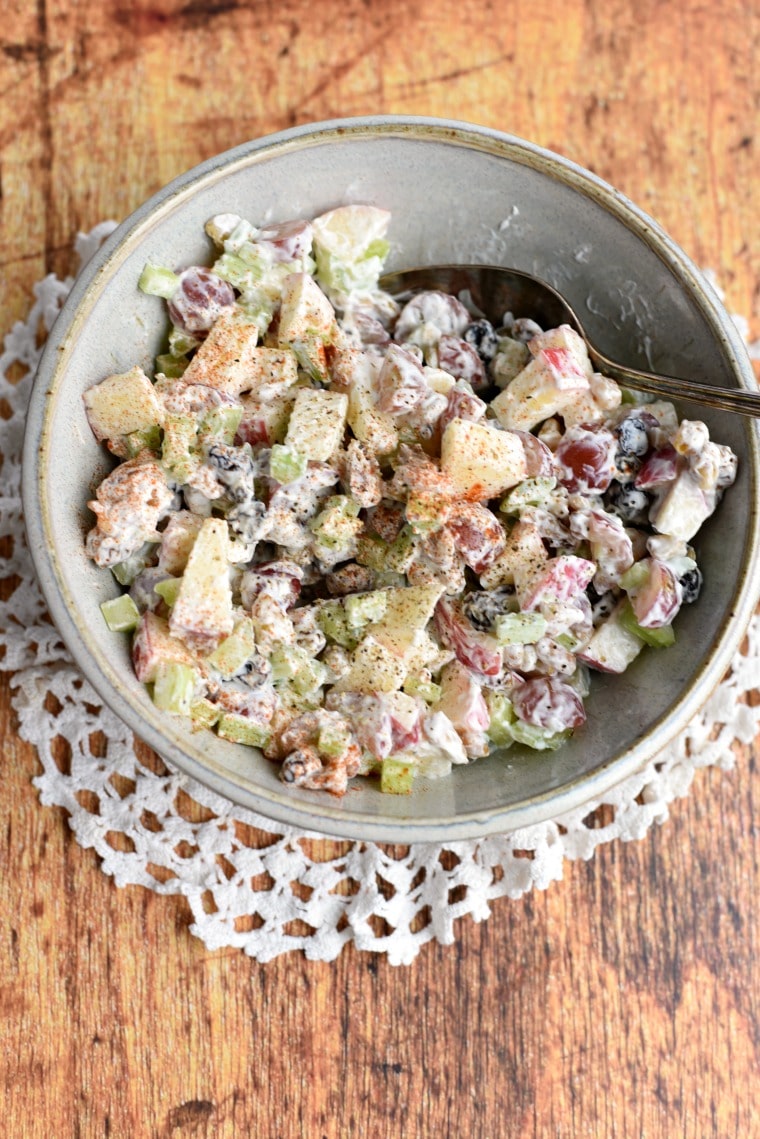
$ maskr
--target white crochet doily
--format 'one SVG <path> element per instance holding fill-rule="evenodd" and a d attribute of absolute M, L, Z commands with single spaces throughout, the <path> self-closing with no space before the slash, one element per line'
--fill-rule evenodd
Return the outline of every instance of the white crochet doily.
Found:
<path fill-rule="evenodd" d="M 340 842 L 325 854 L 325 843 L 237 807 L 156 761 L 83 681 L 47 616 L 26 546 L 20 503 L 20 465 L 25 412 L 40 346 L 73 282 L 49 275 L 34 287 L 35 300 L 26 323 L 18 322 L 6 337 L 0 361 L 0 450 L 4 456 L 0 494 L 0 535 L 10 550 L 1 575 L 12 595 L 0 604 L 1 668 L 10 673 L 19 734 L 37 748 L 42 770 L 35 780 L 43 804 L 65 807 L 77 842 L 98 852 L 103 870 L 120 886 L 137 883 L 159 893 L 184 895 L 192 912 L 191 930 L 210 949 L 234 946 L 262 962 L 297 948 L 312 959 L 333 960 L 350 939 L 360 949 L 386 953 L 393 964 L 410 963 L 429 939 L 451 944 L 457 918 L 487 919 L 494 899 L 512 897 L 562 878 L 564 859 L 589 859 L 601 842 L 640 839 L 652 824 L 666 820 L 670 801 L 687 793 L 697 767 L 732 767 L 734 741 L 750 744 L 760 728 L 760 709 L 742 702 L 756 683 L 760 658 L 760 618 L 756 618 L 730 673 L 681 737 L 648 766 L 597 801 L 553 821 L 514 833 L 477 841 L 387 849 L 365 842 Z M 84 265 L 114 224 L 105 222 L 75 243 Z"/>

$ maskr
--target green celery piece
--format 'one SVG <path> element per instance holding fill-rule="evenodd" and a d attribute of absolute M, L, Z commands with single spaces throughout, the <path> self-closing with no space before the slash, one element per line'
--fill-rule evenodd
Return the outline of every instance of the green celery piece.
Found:
<path fill-rule="evenodd" d="M 440 685 L 432 681 L 424 681 L 413 675 L 409 675 L 405 680 L 403 686 L 403 691 L 409 695 L 418 697 L 422 699 L 431 706 L 436 704 L 440 701 L 442 693 L 442 689 Z"/>
<path fill-rule="evenodd" d="M 411 494 L 407 501 L 404 513 L 406 519 L 414 534 L 426 536 L 440 529 L 442 525 L 440 503 L 423 499 Z"/>
<path fill-rule="evenodd" d="M 191 666 L 175 662 L 163 662 L 158 667 L 153 692 L 153 702 L 161 709 L 178 715 L 190 715 L 197 678 L 197 673 Z"/>
<path fill-rule="evenodd" d="M 354 630 L 349 626 L 344 608 L 340 600 L 331 600 L 320 603 L 317 608 L 316 619 L 323 633 L 328 639 L 345 648 L 351 650 L 357 646 L 359 638 Z"/>
<path fill-rule="evenodd" d="M 416 553 L 416 547 L 415 536 L 411 526 L 405 525 L 388 548 L 383 565 L 379 568 L 393 571 L 404 575 L 413 563 Z"/>
<path fill-rule="evenodd" d="M 237 624 L 230 635 L 223 639 L 214 651 L 206 658 L 208 663 L 220 673 L 225 679 L 229 679 L 236 674 L 253 654 L 255 650 L 254 628 L 250 618 L 244 617 Z"/>
<path fill-rule="evenodd" d="M 500 503 L 499 510 L 504 513 L 518 515 L 526 505 L 538 505 L 543 503 L 556 486 L 557 480 L 552 476 L 538 476 L 524 480 L 513 488 Z"/>
<path fill-rule="evenodd" d="M 318 660 L 313 660 L 305 663 L 297 672 L 291 681 L 292 687 L 299 696 L 307 696 L 323 685 L 327 675 L 327 667 Z"/>
<path fill-rule="evenodd" d="M 317 746 L 319 752 L 327 758 L 337 758 L 345 753 L 351 742 L 351 736 L 349 732 L 330 725 L 324 725 L 320 731 Z"/>
<path fill-rule="evenodd" d="M 198 338 L 187 332 L 183 329 L 173 325 L 170 331 L 168 339 L 169 352 L 172 357 L 184 357 L 194 349 L 198 347 L 201 342 Z"/>
<path fill-rule="evenodd" d="M 675 642 L 675 632 L 671 624 L 655 628 L 649 628 L 641 626 L 636 619 L 630 600 L 627 597 L 621 609 L 619 615 L 620 624 L 624 629 L 641 639 L 645 644 L 657 648 L 668 648 Z"/>
<path fill-rule="evenodd" d="M 140 613 L 132 598 L 127 594 L 123 594 L 115 598 L 103 602 L 100 607 L 107 625 L 111 631 L 120 632 L 128 632 L 135 629 L 140 619 Z"/>
<path fill-rule="evenodd" d="M 621 588 L 630 593 L 639 589 L 647 582 L 650 573 L 649 566 L 642 561 L 633 564 L 620 578 L 620 583 Z"/>
<path fill-rule="evenodd" d="M 414 764 L 391 756 L 382 761 L 380 784 L 381 792 L 391 794 L 411 794 L 414 777 Z"/>
<path fill-rule="evenodd" d="M 197 428 L 195 420 L 191 417 L 177 414 L 171 414 L 166 417 L 164 425 L 164 435 L 162 449 L 162 462 L 169 472 L 181 483 L 185 483 L 197 466 L 199 462 L 194 450 L 197 439 Z"/>
<path fill-rule="evenodd" d="M 512 726 L 516 718 L 511 702 L 505 695 L 493 692 L 487 692 L 487 703 L 490 715 L 490 719 L 487 734 L 492 743 L 499 747 L 508 747 L 515 741 L 512 732 Z"/>
<path fill-rule="evenodd" d="M 357 562 L 375 572 L 383 571 L 390 548 L 389 544 L 378 537 L 362 535 L 358 540 L 356 558 Z"/>
<path fill-rule="evenodd" d="M 194 728 L 211 728 L 215 726 L 219 719 L 221 714 L 221 710 L 219 706 L 213 703 L 204 697 L 193 703 L 190 708 L 190 715 L 192 722 Z"/>
<path fill-rule="evenodd" d="M 159 425 L 155 424 L 148 428 L 137 430 L 128 434 L 125 439 L 130 458 L 134 457 L 139 454 L 142 450 L 147 449 L 157 453 L 161 450 L 161 433 Z"/>
<path fill-rule="evenodd" d="M 291 681 L 308 662 L 308 658 L 304 650 L 294 646 L 280 645 L 272 651 L 270 658 L 271 672 L 270 676 L 273 683 Z"/>
<path fill-rule="evenodd" d="M 227 406 L 214 408 L 205 413 L 198 427 L 198 435 L 206 438 L 219 439 L 227 445 L 233 444 L 243 413 L 243 406 Z"/>
<path fill-rule="evenodd" d="M 170 379 L 180 378 L 184 373 L 187 368 L 189 361 L 186 356 L 176 356 L 169 354 L 159 354 L 156 358 L 155 367 L 156 374 L 162 374 Z"/>
<path fill-rule="evenodd" d="M 222 715 L 218 723 L 217 729 L 219 736 L 225 739 L 250 746 L 262 748 L 267 745 L 271 737 L 271 731 L 267 726 L 255 723 L 247 717 L 237 713 L 227 713 Z"/>
<path fill-rule="evenodd" d="M 182 583 L 182 577 L 169 577 L 154 586 L 154 590 L 164 601 L 170 608 L 174 605 Z"/>
<path fill-rule="evenodd" d="M 500 644 L 534 644 L 545 635 L 547 624 L 545 617 L 537 613 L 518 613 L 499 614 L 495 620 L 495 628 L 496 638 Z"/>
<path fill-rule="evenodd" d="M 149 263 L 146 263 L 138 280 L 138 288 L 143 292 L 149 295 L 158 296 L 168 300 L 173 296 L 179 283 L 179 276 L 171 270 Z"/>
<path fill-rule="evenodd" d="M 553 733 L 549 732 L 545 729 L 528 724 L 516 718 L 510 729 L 515 742 L 523 744 L 536 750 L 557 750 L 571 737 L 572 733 L 570 729 Z"/>
<path fill-rule="evenodd" d="M 127 559 L 111 567 L 111 572 L 119 584 L 123 586 L 130 586 L 136 578 L 146 567 L 153 551 L 153 544 L 147 543 Z"/>
<path fill-rule="evenodd" d="M 381 620 L 387 610 L 388 598 L 386 591 L 379 590 L 368 593 L 349 595 L 344 599 L 344 607 L 348 625 L 353 629 L 360 628 L 370 623 Z"/>
<path fill-rule="evenodd" d="M 299 479 L 305 474 L 307 467 L 307 458 L 293 447 L 276 443 L 271 447 L 270 462 L 270 476 L 283 486 Z"/>

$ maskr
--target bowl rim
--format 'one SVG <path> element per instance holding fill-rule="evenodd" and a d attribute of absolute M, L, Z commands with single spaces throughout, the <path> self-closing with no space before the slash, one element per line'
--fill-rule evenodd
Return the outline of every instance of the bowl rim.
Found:
<path fill-rule="evenodd" d="M 167 721 L 155 727 L 120 689 L 116 673 L 77 621 L 75 598 L 70 594 L 51 540 L 50 505 L 46 493 L 47 429 L 59 394 L 58 380 L 77 330 L 137 239 L 202 184 L 208 185 L 235 170 L 283 152 L 339 141 L 384 136 L 441 142 L 489 153 L 531 167 L 591 198 L 624 224 L 664 262 L 719 342 L 740 388 L 758 390 L 744 342 L 709 282 L 659 224 L 614 187 L 568 158 L 514 135 L 466 121 L 423 116 L 379 115 L 336 119 L 304 124 L 248 141 L 208 159 L 176 177 L 130 214 L 112 233 L 77 278 L 43 349 L 33 384 L 28 411 L 22 463 L 22 500 L 30 552 L 51 617 L 75 661 L 99 696 L 143 740 L 175 768 L 240 807 L 307 832 L 386 843 L 435 842 L 470 839 L 510 832 L 557 817 L 596 800 L 659 753 L 693 717 L 725 673 L 750 621 L 756 602 L 758 574 L 752 572 L 760 551 L 760 512 L 758 508 L 758 473 L 760 469 L 760 434 L 757 423 L 745 421 L 750 470 L 751 517 L 747 519 L 746 553 L 732 595 L 731 611 L 705 660 L 677 702 L 656 721 L 647 737 L 602 763 L 593 771 L 509 806 L 426 820 L 409 816 L 380 818 L 352 810 L 350 792 L 337 807 L 326 795 L 318 804 L 283 787 L 282 793 L 242 786 L 227 775 L 186 753 Z"/>

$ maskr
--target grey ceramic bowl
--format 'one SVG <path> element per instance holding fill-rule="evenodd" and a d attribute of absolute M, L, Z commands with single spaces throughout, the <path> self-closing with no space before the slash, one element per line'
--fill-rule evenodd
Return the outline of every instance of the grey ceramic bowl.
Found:
<path fill-rule="evenodd" d="M 595 675 L 586 727 L 556 754 L 515 749 L 455 770 L 452 778 L 417 786 L 410 797 L 383 796 L 373 781 L 363 780 L 341 800 L 288 787 L 278 780 L 278 769 L 252 750 L 189 729 L 157 711 L 131 671 L 126 637 L 108 632 L 98 607 L 118 590 L 109 572 L 97 569 L 83 554 L 83 538 L 93 520 L 84 505 L 109 465 L 84 420 L 81 393 L 106 375 L 139 364 L 149 371 L 167 328 L 162 305 L 138 292 L 136 282 L 145 261 L 175 266 L 206 261 L 212 253 L 202 228 L 209 215 L 230 211 L 256 222 L 314 215 L 345 202 L 371 202 L 393 211 L 391 269 L 456 261 L 504 264 L 540 274 L 566 292 L 598 346 L 615 359 L 730 387 L 755 387 L 744 346 L 712 289 L 685 256 L 654 222 L 610 187 L 575 165 L 514 137 L 462 123 L 406 117 L 377 117 L 304 126 L 243 145 L 203 164 L 172 182 L 121 225 L 79 279 L 49 339 L 37 376 L 30 408 L 24 462 L 24 503 L 31 548 L 53 619 L 85 675 L 108 705 L 171 764 L 232 800 L 275 820 L 335 835 L 389 842 L 436 841 L 474 837 L 523 827 L 587 802 L 644 764 L 686 724 L 730 664 L 752 611 L 758 546 L 758 441 L 752 425 L 741 418 L 684 407 L 682 413 L 707 420 L 716 439 L 730 444 L 740 456 L 739 481 L 697 540 L 707 583 L 701 600 L 678 616 L 678 643 L 666 652 L 646 651 L 623 677 Z"/>

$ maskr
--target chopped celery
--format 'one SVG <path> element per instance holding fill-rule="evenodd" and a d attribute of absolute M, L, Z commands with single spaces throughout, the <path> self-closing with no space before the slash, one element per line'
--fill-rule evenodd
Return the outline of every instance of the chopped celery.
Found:
<path fill-rule="evenodd" d="M 127 448 L 129 453 L 129 457 L 134 457 L 142 451 L 146 449 L 150 450 L 154 452 L 159 452 L 161 448 L 161 435 L 159 425 L 155 424 L 147 428 L 130 432 L 125 438 Z"/>
<path fill-rule="evenodd" d="M 388 548 L 384 562 L 381 568 L 403 574 L 408 571 L 414 560 L 416 553 L 416 545 L 414 532 L 410 526 L 404 526 L 400 532 Z"/>
<path fill-rule="evenodd" d="M 172 607 L 175 602 L 182 583 L 182 577 L 169 577 L 164 580 L 159 582 L 153 587 L 155 592 L 163 599 L 167 606 Z"/>
<path fill-rule="evenodd" d="M 378 621 L 382 618 L 386 611 L 388 603 L 387 593 L 381 589 L 370 593 L 349 595 L 344 599 L 344 606 L 348 625 L 352 628 L 359 628 L 370 623 Z"/>
<path fill-rule="evenodd" d="M 355 648 L 359 639 L 355 631 L 349 626 L 343 605 L 340 600 L 332 600 L 319 603 L 317 610 L 316 618 L 321 630 L 328 639 L 347 649 Z"/>
<path fill-rule="evenodd" d="M 670 647 L 675 641 L 675 633 L 671 624 L 653 628 L 642 627 L 637 621 L 630 602 L 627 598 L 619 612 L 620 623 L 625 630 L 633 634 L 646 644 L 658 648 Z"/>
<path fill-rule="evenodd" d="M 317 746 L 319 752 L 327 758 L 337 758 L 345 753 L 351 742 L 351 734 L 347 731 L 331 725 L 327 724 L 320 729 Z"/>
<path fill-rule="evenodd" d="M 621 588 L 630 593 L 639 589 L 648 581 L 650 573 L 650 568 L 646 561 L 640 561 L 633 564 L 620 578 L 620 584 Z"/>
<path fill-rule="evenodd" d="M 346 556 L 350 556 L 355 541 L 364 524 L 358 517 L 360 508 L 356 502 L 344 495 L 335 495 L 328 499 L 324 509 L 313 519 L 308 524 L 314 535 L 314 544 L 316 556 L 326 561 L 337 552 L 346 552 Z"/>
<path fill-rule="evenodd" d="M 313 254 L 316 260 L 316 276 L 327 289 L 342 292 L 371 289 L 376 286 L 389 250 L 389 245 L 385 238 L 389 216 L 386 211 L 367 205 L 348 205 L 330 211 L 313 220 Z"/>
<path fill-rule="evenodd" d="M 174 325 L 170 331 L 168 339 L 169 350 L 170 356 L 178 358 L 185 357 L 189 352 L 198 347 L 201 341 L 190 333 Z"/>
<path fill-rule="evenodd" d="M 571 737 L 572 733 L 571 729 L 555 732 L 551 732 L 546 729 L 528 724 L 516 718 L 510 729 L 514 740 L 535 750 L 556 750 L 560 747 Z"/>
<path fill-rule="evenodd" d="M 138 280 L 138 288 L 143 292 L 149 295 L 158 296 L 168 300 L 173 296 L 179 283 L 179 276 L 171 270 L 149 263 L 146 263 Z"/>
<path fill-rule="evenodd" d="M 298 647 L 284 645 L 280 645 L 275 648 L 270 657 L 271 672 L 270 677 L 273 683 L 286 682 L 292 680 L 308 661 L 306 653 Z"/>
<path fill-rule="evenodd" d="M 490 722 L 486 734 L 497 747 L 507 747 L 516 742 L 537 750 L 556 750 L 569 739 L 572 733 L 569 729 L 564 731 L 554 732 L 528 724 L 517 717 L 508 697 L 501 693 L 487 692 L 486 699 L 490 715 Z"/>
<path fill-rule="evenodd" d="M 238 622 L 230 635 L 226 637 L 206 659 L 208 663 L 220 673 L 224 678 L 229 679 L 239 671 L 255 651 L 254 630 L 252 621 L 249 617 L 245 617 Z"/>
<path fill-rule="evenodd" d="M 195 421 L 192 417 L 176 414 L 171 414 L 166 417 L 164 425 L 164 437 L 162 447 L 162 461 L 167 470 L 181 483 L 185 483 L 198 465 L 198 458 L 194 452 L 197 436 L 197 429 Z"/>
<path fill-rule="evenodd" d="M 140 617 L 139 611 L 132 598 L 127 594 L 123 594 L 115 598 L 103 602 L 100 607 L 107 625 L 111 631 L 120 632 L 128 632 L 136 628 Z"/>
<path fill-rule="evenodd" d="M 119 584 L 123 586 L 130 586 L 139 574 L 145 569 L 153 553 L 154 545 L 147 543 L 127 559 L 111 567 L 111 572 Z"/>
<path fill-rule="evenodd" d="M 488 691 L 486 697 L 490 718 L 487 734 L 492 743 L 500 747 L 510 746 L 514 739 L 511 729 L 512 725 L 516 718 L 510 701 L 506 695 Z"/>
<path fill-rule="evenodd" d="M 230 741 L 261 748 L 265 747 L 271 738 L 271 731 L 268 726 L 257 723 L 240 713 L 225 713 L 220 718 L 217 729 L 219 736 Z"/>
<path fill-rule="evenodd" d="M 419 497 L 411 492 L 405 507 L 405 516 L 414 534 L 425 536 L 432 533 L 441 528 L 442 522 L 441 505 L 440 500 Z"/>
<path fill-rule="evenodd" d="M 281 484 L 287 484 L 298 480 L 305 474 L 307 467 L 307 458 L 291 446 L 276 443 L 272 446 L 270 458 L 270 476 Z"/>
<path fill-rule="evenodd" d="M 494 622 L 496 637 L 500 644 L 534 644 L 545 635 L 547 624 L 545 617 L 538 613 L 518 613 L 497 614 Z"/>
<path fill-rule="evenodd" d="M 291 682 L 291 686 L 299 696 L 306 696 L 313 692 L 324 684 L 328 673 L 326 666 L 320 660 L 308 660 L 297 672 Z"/>
<path fill-rule="evenodd" d="M 391 756 L 382 761 L 380 784 L 381 792 L 392 794 L 411 794 L 414 777 L 414 764 Z"/>
<path fill-rule="evenodd" d="M 500 503 L 499 510 L 508 514 L 519 515 L 524 507 L 528 505 L 538 505 L 544 502 L 556 486 L 556 479 L 552 476 L 537 476 L 537 477 L 525 479 L 514 487 Z"/>
<path fill-rule="evenodd" d="M 363 535 L 359 539 L 357 545 L 356 562 L 376 572 L 380 571 L 384 568 L 390 547 L 388 543 L 377 537 Z"/>
<path fill-rule="evenodd" d="M 232 446 L 243 414 L 243 405 L 212 408 L 204 415 L 198 427 L 198 434 L 206 438 L 211 437 L 218 439 L 227 444 Z"/>
<path fill-rule="evenodd" d="M 181 715 L 189 715 L 192 705 L 198 675 L 193 667 L 169 660 L 158 665 L 153 691 L 153 701 L 160 709 Z"/>
<path fill-rule="evenodd" d="M 175 356 L 171 354 L 159 354 L 156 358 L 155 366 L 156 374 L 162 374 L 169 379 L 173 379 L 180 378 L 184 373 L 190 361 L 184 356 Z"/>
<path fill-rule="evenodd" d="M 440 701 L 442 693 L 442 689 L 440 685 L 432 681 L 425 681 L 413 675 L 409 675 L 406 679 L 403 685 L 403 691 L 409 695 L 419 697 L 425 701 L 430 705 L 435 705 Z"/>
<path fill-rule="evenodd" d="M 204 697 L 197 701 L 193 702 L 190 708 L 190 715 L 192 722 L 194 728 L 212 728 L 218 721 L 221 715 L 221 711 L 220 707 Z"/>

